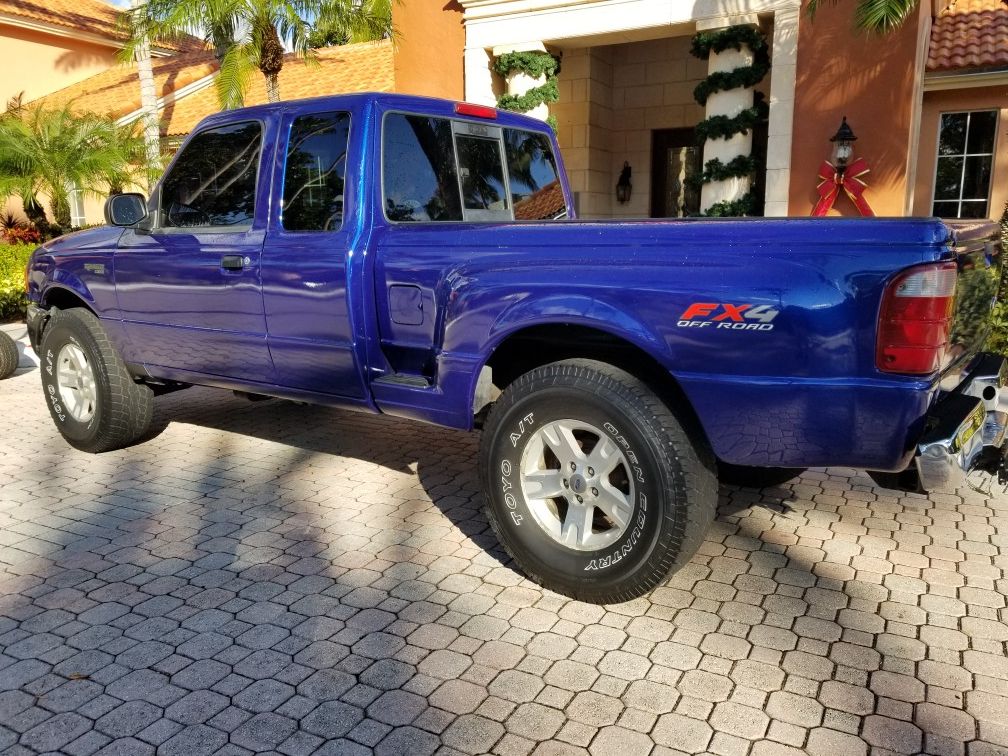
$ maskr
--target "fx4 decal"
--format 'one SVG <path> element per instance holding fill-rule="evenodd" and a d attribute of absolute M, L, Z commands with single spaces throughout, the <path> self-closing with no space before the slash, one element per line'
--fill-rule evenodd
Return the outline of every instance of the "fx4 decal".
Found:
<path fill-rule="evenodd" d="M 760 331 L 769 331 L 774 329 L 773 321 L 779 314 L 779 310 L 769 305 L 736 304 L 699 302 L 691 304 L 682 314 L 677 324 L 679 328 L 708 328 L 713 327 L 719 329 Z"/>

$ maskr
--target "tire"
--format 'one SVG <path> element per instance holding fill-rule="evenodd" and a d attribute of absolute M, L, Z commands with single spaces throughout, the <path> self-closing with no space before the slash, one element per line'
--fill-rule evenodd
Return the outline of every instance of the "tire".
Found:
<path fill-rule="evenodd" d="M 594 603 L 618 603 L 645 595 L 688 562 L 700 544 L 717 508 L 717 483 L 714 457 L 705 447 L 692 441 L 667 406 L 642 381 L 606 363 L 578 359 L 553 363 L 526 373 L 506 388 L 489 413 L 481 439 L 480 475 L 487 497 L 487 517 L 502 546 L 534 582 L 563 595 Z M 558 496 L 534 496 L 545 488 Z"/>
<path fill-rule="evenodd" d="M 781 485 L 799 476 L 807 468 L 752 467 L 727 464 L 719 461 L 718 466 L 718 474 L 720 482 L 735 486 L 761 489 Z"/>
<path fill-rule="evenodd" d="M 0 331 L 0 380 L 8 378 L 17 370 L 19 363 L 19 351 L 16 343 L 6 332 Z"/>
<path fill-rule="evenodd" d="M 128 446 L 140 438 L 149 426 L 153 412 L 153 394 L 150 388 L 134 382 L 96 317 L 85 309 L 71 309 L 63 311 L 53 308 L 41 342 L 40 363 L 43 389 L 53 421 L 66 441 L 72 446 L 86 452 L 98 453 Z"/>

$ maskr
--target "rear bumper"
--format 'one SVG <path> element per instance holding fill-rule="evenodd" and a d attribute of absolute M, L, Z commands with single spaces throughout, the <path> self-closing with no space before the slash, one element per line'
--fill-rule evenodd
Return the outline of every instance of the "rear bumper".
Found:
<path fill-rule="evenodd" d="M 929 429 L 919 443 L 915 460 L 920 490 L 927 492 L 951 492 L 967 483 L 984 492 L 989 493 L 1008 484 L 1008 413 L 999 409 L 1000 390 L 1008 384 L 1008 361 L 996 355 L 985 355 L 961 391 L 942 398 L 929 416 Z"/>

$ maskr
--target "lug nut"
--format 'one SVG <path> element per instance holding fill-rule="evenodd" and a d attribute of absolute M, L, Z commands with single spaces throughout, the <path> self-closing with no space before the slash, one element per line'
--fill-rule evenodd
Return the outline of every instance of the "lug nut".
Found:
<path fill-rule="evenodd" d="M 597 488 L 593 488 L 592 487 L 591 492 L 593 496 L 598 496 L 598 492 Z"/>
<path fill-rule="evenodd" d="M 583 503 L 583 499 L 582 496 L 578 495 L 576 497 L 578 503 Z"/>
<path fill-rule="evenodd" d="M 576 470 L 576 466 L 575 462 L 571 461 L 570 466 L 571 470 Z"/>
<path fill-rule="evenodd" d="M 588 476 L 592 477 L 595 474 L 593 468 L 589 467 L 588 466 L 587 471 Z"/>
<path fill-rule="evenodd" d="M 569 482 L 567 479 L 563 479 L 563 481 L 562 481 L 565 488 L 569 488 Z"/>

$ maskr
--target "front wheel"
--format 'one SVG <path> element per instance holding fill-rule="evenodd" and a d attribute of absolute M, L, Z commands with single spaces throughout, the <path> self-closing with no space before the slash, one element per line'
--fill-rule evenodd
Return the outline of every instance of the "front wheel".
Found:
<path fill-rule="evenodd" d="M 77 449 L 94 453 L 120 448 L 136 441 L 148 428 L 153 412 L 153 393 L 149 387 L 135 383 L 108 338 L 98 319 L 89 311 L 82 309 L 59 310 L 54 308 L 41 342 L 41 373 L 43 389 L 49 410 L 55 424 L 66 441 Z"/>
<path fill-rule="evenodd" d="M 569 360 L 540 367 L 520 377 L 505 390 L 488 416 L 481 443 L 481 478 L 487 494 L 487 517 L 504 547 L 535 583 L 573 598 L 602 604 L 626 601 L 648 593 L 691 559 L 716 511 L 717 482 L 713 457 L 703 446 L 692 441 L 667 406 L 640 380 L 608 364 L 586 360 Z"/>

